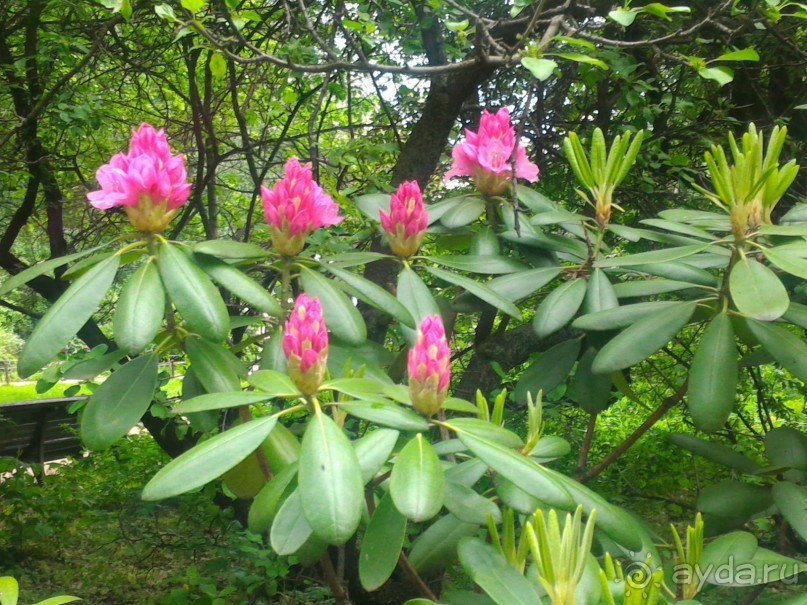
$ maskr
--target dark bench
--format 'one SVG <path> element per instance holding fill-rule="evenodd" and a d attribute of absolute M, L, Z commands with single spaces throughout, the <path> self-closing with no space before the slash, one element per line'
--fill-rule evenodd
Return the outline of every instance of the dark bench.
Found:
<path fill-rule="evenodd" d="M 67 409 L 73 402 L 86 399 L 82 397 L 47 399 L 0 404 L 0 457 L 9 456 L 30 463 L 42 463 L 67 457 L 79 453 L 82 448 L 77 431 L 77 418 L 75 414 L 68 414 Z"/>

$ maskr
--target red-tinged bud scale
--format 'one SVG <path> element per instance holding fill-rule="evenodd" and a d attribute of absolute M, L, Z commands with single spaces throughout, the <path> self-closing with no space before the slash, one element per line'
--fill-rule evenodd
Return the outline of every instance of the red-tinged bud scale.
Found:
<path fill-rule="evenodd" d="M 304 395 L 313 395 L 322 383 L 326 369 L 328 350 L 328 335 L 318 298 L 310 298 L 302 292 L 296 299 L 294 308 L 285 326 L 282 342 L 282 346 L 287 362 L 289 376 Z"/>
<path fill-rule="evenodd" d="M 409 258 L 417 252 L 424 239 L 428 223 L 428 215 L 425 209 L 420 189 L 416 181 L 408 181 L 401 184 L 396 192 L 390 197 L 390 212 L 379 211 L 381 225 L 387 235 L 390 248 L 395 255 L 404 259 Z"/>

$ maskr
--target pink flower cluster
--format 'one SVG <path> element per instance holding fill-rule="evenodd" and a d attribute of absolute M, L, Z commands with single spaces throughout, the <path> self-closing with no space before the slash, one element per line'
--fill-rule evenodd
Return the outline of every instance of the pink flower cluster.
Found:
<path fill-rule="evenodd" d="M 453 162 L 452 167 L 444 178 L 448 180 L 455 176 L 465 176 L 472 177 L 478 190 L 483 194 L 492 196 L 500 195 L 506 191 L 512 179 L 512 153 L 516 147 L 516 158 L 515 165 L 516 177 L 532 182 L 537 181 L 539 172 L 538 166 L 529 161 L 523 148 L 516 146 L 515 132 L 510 120 L 508 109 L 504 107 L 494 114 L 484 111 L 481 117 L 478 132 L 465 129 L 465 141 L 455 146 L 452 152 Z"/>
<path fill-rule="evenodd" d="M 309 166 L 302 166 L 296 158 L 292 158 L 284 165 L 284 177 L 271 189 L 261 186 L 261 193 L 265 217 L 270 229 L 274 249 L 284 256 L 295 256 L 303 249 L 306 237 L 314 229 L 337 224 L 344 219 L 338 215 L 338 207 L 314 180 Z"/>
<path fill-rule="evenodd" d="M 191 187 L 187 180 L 184 158 L 181 154 L 171 155 L 163 128 L 157 131 L 149 124 L 142 124 L 137 131 L 133 131 L 128 154 L 119 153 L 113 156 L 108 164 L 103 165 L 96 171 L 96 178 L 102 189 L 86 194 L 93 207 L 104 210 L 119 206 L 124 208 L 133 226 L 140 232 L 162 232 L 178 210 L 188 199 Z"/>
<path fill-rule="evenodd" d="M 303 292 L 296 299 L 294 308 L 285 326 L 282 342 L 283 351 L 288 363 L 288 372 L 293 381 L 303 394 L 310 395 L 315 393 L 321 384 L 325 373 L 328 351 L 328 336 L 319 299 L 309 297 Z"/>
<path fill-rule="evenodd" d="M 418 329 L 414 346 L 409 350 L 408 359 L 409 392 L 413 407 L 421 414 L 429 418 L 438 411 L 446 397 L 450 378 L 450 353 L 442 321 L 438 315 L 431 315 L 423 318 Z"/>
<path fill-rule="evenodd" d="M 390 197 L 390 214 L 380 210 L 379 214 L 381 225 L 388 237 L 390 248 L 395 255 L 402 258 L 408 258 L 417 252 L 424 238 L 428 224 L 428 216 L 425 209 L 420 189 L 416 181 L 408 181 L 401 184 L 396 193 Z"/>

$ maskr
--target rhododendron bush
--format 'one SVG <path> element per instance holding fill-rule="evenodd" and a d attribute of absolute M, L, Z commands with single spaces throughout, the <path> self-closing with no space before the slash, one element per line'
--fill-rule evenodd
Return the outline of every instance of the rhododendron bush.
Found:
<path fill-rule="evenodd" d="M 692 423 L 705 434 L 723 429 L 735 412 L 738 377 L 745 367 L 770 362 L 807 382 L 806 306 L 794 300 L 807 274 L 807 210 L 799 204 L 775 222 L 772 212 L 799 171 L 794 161 L 780 161 L 786 129 L 755 130 L 705 153 L 711 184 L 698 190 L 715 205 L 712 211 L 668 209 L 639 228 L 619 224 L 618 187 L 629 175 L 647 133 L 622 133 L 608 146 L 601 130 L 569 135 L 562 146 L 589 211 L 578 213 L 542 194 L 538 167 L 519 142 L 507 108 L 484 112 L 453 150 L 449 190 L 404 182 L 388 195 L 355 196 L 339 207 L 301 158 L 288 158 L 281 179 L 260 189 L 271 243 L 267 246 L 224 240 L 172 242 L 164 230 L 191 192 L 182 155 L 172 153 L 164 130 L 144 124 L 133 132 L 128 152 L 118 154 L 96 172 L 100 189 L 87 195 L 99 212 L 122 207 L 134 228 L 103 248 L 79 253 L 73 283 L 36 326 L 19 359 L 19 374 L 31 375 L 51 361 L 113 290 L 116 297 L 112 334 L 116 347 L 95 361 L 94 373 L 113 370 L 81 410 L 81 437 L 90 450 L 113 446 L 151 409 L 175 417 L 199 442 L 157 470 L 141 494 L 145 500 L 162 500 L 212 484 L 250 502 L 248 527 L 266 536 L 266 547 L 306 565 L 318 564 L 338 603 L 349 603 L 351 590 L 377 591 L 399 570 L 415 603 L 584 604 L 697 602 L 705 583 L 682 576 L 682 566 L 703 571 L 706 583 L 725 584 L 713 570 L 728 563 L 752 570 L 750 584 L 792 580 L 807 570 L 804 564 L 759 546 L 753 534 L 738 530 L 753 516 L 773 510 L 807 541 L 807 436 L 789 427 L 768 432 L 765 466 L 704 438 L 672 434 L 674 444 L 737 470 L 734 480 L 705 489 L 684 541 L 676 534 L 661 541 L 641 520 L 584 485 L 596 471 L 584 468 L 576 479 L 554 470 L 553 461 L 569 454 L 570 444 L 544 430 L 542 396 L 569 381 L 572 401 L 595 419 L 622 393 L 630 397 L 630 369 L 644 363 L 680 334 L 688 334 L 692 350 L 659 413 L 685 400 Z M 534 333 L 555 343 L 519 373 L 514 393 L 478 393 L 472 402 L 452 395 L 451 375 L 459 357 L 452 335 L 456 323 L 479 312 L 495 325 L 531 321 Z M 155 404 L 159 360 L 178 353 L 189 361 L 183 397 L 167 411 Z M 383 250 L 324 254 L 309 240 L 319 229 L 336 239 L 359 227 L 376 230 Z M 436 578 L 457 561 L 481 591 L 443 590 Z M 359 586 L 348 586 L 336 561 L 340 552 L 357 555 Z M 369 341 L 365 317 L 371 313 L 390 324 L 386 340 Z M 471 242 L 462 253 L 434 254 L 436 244 L 461 234 Z M 392 283 L 376 283 L 364 273 L 376 262 L 394 267 Z M 221 296 L 226 290 L 249 310 L 233 316 Z M 36 276 L 37 267 L 14 278 L 18 285 Z M 625 253 L 637 241 L 645 244 L 642 252 Z"/>

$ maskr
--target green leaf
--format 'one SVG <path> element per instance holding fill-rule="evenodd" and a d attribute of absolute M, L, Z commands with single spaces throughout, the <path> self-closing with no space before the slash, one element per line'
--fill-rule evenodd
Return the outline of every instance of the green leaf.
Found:
<path fill-rule="evenodd" d="M 477 297 L 517 319 L 521 320 L 521 313 L 518 308 L 514 304 L 488 288 L 484 285 L 469 278 L 437 268 L 430 267 L 425 268 L 436 277 L 450 283 L 461 287 Z"/>
<path fill-rule="evenodd" d="M 279 397 L 289 397 L 301 395 L 299 390 L 288 375 L 274 370 L 261 370 L 248 376 L 247 381 L 257 389 L 266 393 L 268 397 L 272 398 Z"/>
<path fill-rule="evenodd" d="M 542 602 L 541 598 L 527 579 L 504 558 L 493 546 L 486 544 L 478 538 L 467 537 L 460 541 L 458 547 L 458 554 L 460 562 L 476 584 L 499 605 L 535 605 Z"/>
<path fill-rule="evenodd" d="M 745 473 L 753 474 L 761 469 L 760 465 L 728 446 L 718 443 L 706 441 L 692 435 L 678 434 L 671 434 L 667 436 L 668 440 L 680 447 L 726 467 Z"/>
<path fill-rule="evenodd" d="M 773 486 L 773 500 L 784 518 L 801 538 L 803 540 L 807 541 L 807 490 L 804 486 L 795 484 L 788 481 L 780 481 Z"/>
<path fill-rule="evenodd" d="M 516 484 L 526 492 L 553 507 L 569 510 L 573 507 L 573 502 L 567 490 L 554 479 L 550 477 L 548 470 L 535 462 L 527 456 L 489 440 L 471 434 L 465 431 L 458 431 L 458 435 L 463 444 L 491 468 Z M 448 424 L 451 429 L 450 420 Z"/>
<path fill-rule="evenodd" d="M 729 285 L 732 298 L 739 311 L 746 315 L 762 321 L 772 321 L 778 318 L 787 311 L 790 301 L 786 290 L 777 276 L 769 268 L 755 260 L 744 257 L 732 267 L 729 279 Z"/>
<path fill-rule="evenodd" d="M 582 277 L 566 282 L 551 292 L 540 304 L 536 310 L 533 320 L 533 329 L 538 336 L 543 338 L 555 332 L 568 324 L 580 308 L 586 295 L 587 283 Z"/>
<path fill-rule="evenodd" d="M 248 527 L 250 531 L 260 534 L 269 531 L 275 518 L 279 511 L 282 504 L 293 490 L 293 481 L 297 474 L 297 463 L 286 466 L 273 476 L 255 497 L 250 507 L 248 515 Z"/>
<path fill-rule="evenodd" d="M 108 245 L 108 244 L 96 247 L 72 254 L 41 262 L 31 266 L 4 281 L 0 287 L 0 297 L 41 275 L 48 273 L 77 259 L 83 258 Z"/>
<path fill-rule="evenodd" d="M 81 598 L 73 596 L 67 595 L 61 595 L 46 599 L 35 604 L 36 605 L 61 605 L 67 603 L 83 600 Z M 128 0 L 127 0 L 126 4 L 128 5 Z"/>
<path fill-rule="evenodd" d="M 608 14 L 609 18 L 618 23 L 624 27 L 629 27 L 635 20 L 637 13 L 632 10 L 623 8 L 610 11 Z"/>
<path fill-rule="evenodd" d="M 496 523 L 501 523 L 501 512 L 494 502 L 480 495 L 469 487 L 447 480 L 445 492 L 445 506 L 450 512 L 462 521 L 484 525 L 487 521 L 487 516 L 490 515 Z"/>
<path fill-rule="evenodd" d="M 518 380 L 515 391 L 515 400 L 522 405 L 526 405 L 528 393 L 532 395 L 533 402 L 537 397 L 539 391 L 547 393 L 563 382 L 570 375 L 579 354 L 581 343 L 580 339 L 572 339 L 560 343 L 545 352 L 522 373 Z"/>
<path fill-rule="evenodd" d="M 807 436 L 793 427 L 778 427 L 765 434 L 765 443 L 766 453 L 771 464 L 777 466 L 797 469 L 807 471 Z"/>
<path fill-rule="evenodd" d="M 412 315 L 418 325 L 426 315 L 440 315 L 439 308 L 434 300 L 430 289 L 408 265 L 405 265 L 399 273 L 397 287 L 397 296 L 400 301 L 409 311 Z"/>
<path fill-rule="evenodd" d="M 306 293 L 319 299 L 323 309 L 323 316 L 328 329 L 337 337 L 349 344 L 359 345 L 366 340 L 366 327 L 362 316 L 344 292 L 339 289 L 329 280 L 320 274 L 305 267 L 301 267 L 301 275 L 303 288 Z"/>
<path fill-rule="evenodd" d="M 550 78 L 558 66 L 556 62 L 549 59 L 529 57 L 525 57 L 521 59 L 521 64 L 530 71 L 535 78 L 543 82 Z"/>
<path fill-rule="evenodd" d="M 193 252 L 223 259 L 237 260 L 256 259 L 264 259 L 272 254 L 268 251 L 255 244 L 228 240 L 208 240 L 197 243 L 193 247 Z"/>
<path fill-rule="evenodd" d="M 508 257 L 497 255 L 449 255 L 427 256 L 425 259 L 436 264 L 464 271 L 483 274 L 509 274 L 519 272 L 528 268 L 525 265 Z"/>
<path fill-rule="evenodd" d="M 631 255 L 600 259 L 594 265 L 601 268 L 612 267 L 620 267 L 645 264 L 652 264 L 673 261 L 688 257 L 703 251 L 711 245 L 708 243 L 703 243 L 644 252 Z"/>
<path fill-rule="evenodd" d="M 439 459 L 428 442 L 419 432 L 400 452 L 393 467 L 390 479 L 390 492 L 396 508 L 406 517 L 416 522 L 425 521 L 435 516 L 443 506 L 445 487 L 445 479 Z"/>
<path fill-rule="evenodd" d="M 558 53 L 554 56 L 564 59 L 580 63 L 592 65 L 603 70 L 607 70 L 608 68 L 607 64 L 601 60 L 590 56 L 578 53 Z"/>
<path fill-rule="evenodd" d="M 758 547 L 758 540 L 749 532 L 736 531 L 718 537 L 707 545 L 703 551 L 699 566 L 705 573 L 705 579 L 711 583 L 717 583 L 715 575 L 717 568 L 740 561 L 747 561 L 752 558 Z"/>
<path fill-rule="evenodd" d="M 374 193 L 372 194 L 367 194 L 356 197 L 353 202 L 360 211 L 372 220 L 378 222 L 380 221 L 379 213 L 380 209 L 389 212 L 390 194 L 380 193 Z"/>
<path fill-rule="evenodd" d="M 629 367 L 642 361 L 669 342 L 689 321 L 696 308 L 696 303 L 682 302 L 675 306 L 653 314 L 638 321 L 608 342 L 599 352 L 592 365 L 592 371 L 599 374 L 610 373 Z"/>
<path fill-rule="evenodd" d="M 10 576 L 0 577 L 0 605 L 17 605 L 18 597 L 18 583 L 16 579 Z"/>
<path fill-rule="evenodd" d="M 410 410 L 389 402 L 353 401 L 351 402 L 340 402 L 339 407 L 353 416 L 375 423 L 397 429 L 411 431 L 424 431 L 429 429 L 429 423 L 421 416 Z"/>
<path fill-rule="evenodd" d="M 462 538 L 473 535 L 477 532 L 478 525 L 463 522 L 452 515 L 448 514 L 429 526 L 413 543 L 409 555 L 409 562 L 420 575 L 433 575 L 441 571 L 450 565 L 455 563 L 457 559 L 457 544 Z"/>
<path fill-rule="evenodd" d="M 394 504 L 390 493 L 387 493 L 381 500 L 375 510 L 362 540 L 359 556 L 359 579 L 365 590 L 372 591 L 377 590 L 389 579 L 396 567 L 404 541 L 406 533 L 406 519 L 399 513 Z"/>
<path fill-rule="evenodd" d="M 496 492 L 503 504 L 516 511 L 526 515 L 532 515 L 536 510 L 542 506 L 542 502 L 533 496 L 527 493 L 511 481 L 505 478 L 498 473 L 495 477 Z"/>
<path fill-rule="evenodd" d="M 807 280 L 807 259 L 803 258 L 797 253 L 789 253 L 784 250 L 780 250 L 775 248 L 764 248 L 763 253 L 768 261 L 783 271 Z"/>
<path fill-rule="evenodd" d="M 248 405 L 264 402 L 269 400 L 272 396 L 259 392 L 252 392 L 236 391 L 234 392 L 215 392 L 201 395 L 182 401 L 172 409 L 173 413 L 180 415 L 205 411 L 223 409 Z"/>
<path fill-rule="evenodd" d="M 648 280 L 636 280 L 619 283 L 614 286 L 614 291 L 618 298 L 637 298 L 651 296 L 693 288 L 698 288 L 697 284 L 673 280 L 659 279 L 650 279 Z"/>
<path fill-rule="evenodd" d="M 573 398 L 583 410 L 592 415 L 597 415 L 609 406 L 612 387 L 612 376 L 608 374 L 595 374 L 592 370 L 592 363 L 597 354 L 596 348 L 588 347 L 581 357 L 574 375 L 573 387 Z"/>
<path fill-rule="evenodd" d="M 724 426 L 735 404 L 738 374 L 738 354 L 731 319 L 726 313 L 717 314 L 704 331 L 690 367 L 687 403 L 695 425 L 698 429 L 708 432 L 717 431 Z"/>
<path fill-rule="evenodd" d="M 201 269 L 189 259 L 187 255 L 176 245 L 165 243 L 160 248 L 158 254 L 158 263 L 162 280 L 169 297 L 190 329 L 210 341 L 218 342 L 226 340 L 230 328 L 228 312 L 219 292 Z"/>
<path fill-rule="evenodd" d="M 698 511 L 739 523 L 766 509 L 773 503 L 769 487 L 745 483 L 737 481 L 723 481 L 716 484 L 710 485 L 703 489 L 697 501 Z"/>
<path fill-rule="evenodd" d="M 561 271 L 561 267 L 547 267 L 524 271 L 495 278 L 484 284 L 491 290 L 506 299 L 514 303 L 530 295 L 554 279 Z M 453 306 L 457 311 L 468 312 L 478 311 L 489 306 L 471 294 L 466 292 L 460 295 L 454 302 Z"/>
<path fill-rule="evenodd" d="M 796 377 L 803 381 L 807 382 L 807 343 L 791 332 L 774 324 L 747 319 L 746 324 L 751 333 L 769 353 L 773 356 L 776 361 Z"/>
<path fill-rule="evenodd" d="M 338 254 L 323 256 L 320 261 L 326 268 L 330 265 L 341 268 L 351 267 L 368 264 L 372 262 L 390 257 L 384 254 L 372 252 L 346 252 Z"/>
<path fill-rule="evenodd" d="M 541 437 L 535 446 L 528 454 L 540 463 L 553 460 L 568 455 L 571 450 L 571 446 L 568 441 L 561 437 L 549 435 L 546 435 Z"/>
<path fill-rule="evenodd" d="M 130 355 L 138 354 L 152 342 L 161 325 L 165 310 L 165 294 L 157 267 L 149 260 L 134 273 L 123 288 L 117 302 L 113 322 L 113 332 L 116 343 L 123 351 Z"/>
<path fill-rule="evenodd" d="M 678 301 L 659 301 L 631 304 L 584 315 L 575 319 L 572 323 L 572 328 L 588 331 L 600 331 L 625 328 L 645 318 L 680 304 Z"/>
<path fill-rule="evenodd" d="M 20 378 L 26 378 L 43 367 L 68 344 L 70 340 L 92 316 L 112 284 L 120 263 L 120 256 L 116 254 L 100 262 L 75 281 L 48 310 L 35 326 L 19 356 L 17 371 Z"/>
<path fill-rule="evenodd" d="M 173 8 L 167 4 L 160 4 L 154 7 L 156 15 L 164 19 L 171 21 L 177 21 Z"/>
<path fill-rule="evenodd" d="M 373 479 L 386 462 L 396 444 L 400 433 L 395 430 L 381 428 L 373 431 L 353 443 L 361 472 L 362 482 L 366 484 Z"/>
<path fill-rule="evenodd" d="M 81 437 L 88 448 L 94 450 L 107 448 L 124 435 L 136 424 L 149 408 L 157 386 L 158 372 L 158 357 L 154 355 L 147 355 L 133 359 L 111 374 L 97 389 L 89 399 L 81 419 Z"/>
<path fill-rule="evenodd" d="M 364 496 L 361 471 L 356 454 L 348 439 L 331 418 L 318 409 L 311 418 L 303 438 L 299 461 L 298 484 L 304 513 L 315 534 L 330 544 L 338 545 L 346 543 L 354 534 L 359 525 L 364 507 Z"/>
<path fill-rule="evenodd" d="M 238 269 L 212 256 L 198 253 L 195 258 L 200 267 L 216 282 L 258 311 L 277 317 L 282 316 L 282 311 L 278 302 L 265 288 Z"/>
<path fill-rule="evenodd" d="M 270 532 L 270 544 L 276 553 L 283 556 L 294 554 L 312 537 L 313 531 L 303 511 L 299 489 L 295 489 L 286 499 L 281 506 L 274 519 Z"/>
<path fill-rule="evenodd" d="M 479 198 L 473 197 L 465 200 L 460 203 L 455 205 L 445 212 L 440 218 L 443 225 L 449 229 L 455 229 L 469 224 L 478 219 L 485 209 L 485 201 Z"/>
<path fill-rule="evenodd" d="M 707 68 L 699 69 L 698 73 L 702 78 L 715 81 L 722 87 L 734 80 L 734 71 L 727 67 L 719 66 L 721 67 Z"/>
<path fill-rule="evenodd" d="M 412 316 L 403 304 L 385 289 L 366 279 L 351 272 L 339 269 L 330 265 L 324 265 L 324 268 L 354 289 L 362 300 L 366 302 L 371 306 L 393 317 L 403 324 L 413 329 L 417 328 Z"/>
<path fill-rule="evenodd" d="M 196 13 L 205 8 L 206 4 L 207 4 L 206 0 L 181 0 L 181 4 L 183 8 L 184 8 L 192 13 Z"/>
<path fill-rule="evenodd" d="M 522 448 L 524 444 L 523 440 L 515 433 L 503 427 L 488 421 L 477 418 L 465 418 L 460 417 L 451 419 L 451 425 L 457 429 L 468 433 L 494 442 L 509 448 Z"/>
<path fill-rule="evenodd" d="M 746 48 L 741 50 L 729 52 L 721 55 L 713 61 L 747 61 L 756 62 L 760 60 L 760 57 L 756 50 L 752 48 Z"/>
<path fill-rule="evenodd" d="M 269 416 L 246 422 L 217 435 L 199 444 L 171 461 L 159 471 L 146 485 L 141 496 L 143 500 L 151 501 L 164 499 L 194 490 L 219 477 L 255 451 L 271 432 L 277 422 L 277 418 Z"/>
<path fill-rule="evenodd" d="M 70 366 L 64 370 L 63 377 L 66 380 L 77 380 L 79 381 L 90 380 L 114 367 L 126 354 L 119 349 L 98 357 L 86 359 Z"/>
<path fill-rule="evenodd" d="M 211 74 L 215 80 L 219 80 L 225 77 L 227 72 L 227 62 L 223 55 L 219 52 L 214 52 L 210 58 L 209 68 L 210 67 Z"/>
<path fill-rule="evenodd" d="M 588 280 L 586 293 L 583 305 L 583 312 L 587 314 L 610 309 L 619 306 L 618 299 L 613 287 L 604 271 L 600 269 L 594 269 Z"/>
<path fill-rule="evenodd" d="M 240 391 L 241 385 L 240 377 L 246 376 L 246 370 L 240 360 L 227 349 L 219 345 L 197 337 L 188 337 L 185 342 L 187 354 L 194 372 L 204 388 L 209 393 Z"/>

